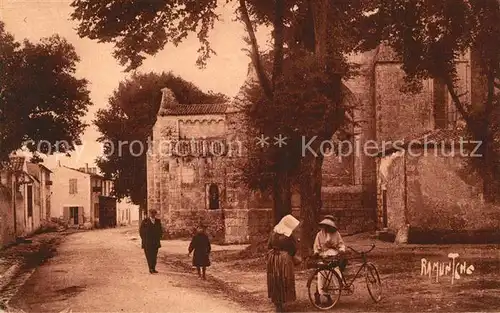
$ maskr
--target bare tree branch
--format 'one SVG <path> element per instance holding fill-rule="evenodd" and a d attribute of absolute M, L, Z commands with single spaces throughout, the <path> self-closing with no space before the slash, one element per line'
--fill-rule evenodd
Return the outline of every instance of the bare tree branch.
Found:
<path fill-rule="evenodd" d="M 284 53 L 283 49 L 284 41 L 284 23 L 285 1 L 283 0 L 276 0 L 275 9 L 274 32 L 274 56 L 273 65 L 272 84 L 272 88 L 274 92 L 277 79 L 282 75 L 283 67 L 283 61 Z"/>
<path fill-rule="evenodd" d="M 448 90 L 457 109 L 464 119 L 468 125 L 474 125 L 474 123 L 470 115 L 466 110 L 464 106 L 456 92 L 455 87 L 451 78 L 447 76 L 444 80 L 445 85 L 446 85 Z"/>
<path fill-rule="evenodd" d="M 261 60 L 257 41 L 254 29 L 253 28 L 248 11 L 245 0 L 240 0 L 240 11 L 241 17 L 246 27 L 248 33 L 252 48 L 252 61 L 256 71 L 258 78 L 266 96 L 270 99 L 273 99 L 273 94 L 272 90 L 271 85 L 263 67 Z"/>

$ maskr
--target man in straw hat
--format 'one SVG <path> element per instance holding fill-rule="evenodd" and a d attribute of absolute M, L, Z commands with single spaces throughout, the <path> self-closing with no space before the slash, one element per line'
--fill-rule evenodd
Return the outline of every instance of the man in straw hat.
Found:
<path fill-rule="evenodd" d="M 156 219 L 157 211 L 155 210 L 149 210 L 149 217 L 143 220 L 140 227 L 140 235 L 142 242 L 142 247 L 144 250 L 150 274 L 157 273 L 156 268 L 158 250 L 161 246 L 160 241 L 163 234 L 163 230 L 160 219 Z"/>
<path fill-rule="evenodd" d="M 330 257 L 337 256 L 346 251 L 346 247 L 335 223 L 333 216 L 327 215 L 318 225 L 322 228 L 317 234 L 315 239 L 313 248 L 315 255 L 319 255 L 321 257 Z M 321 295 L 326 297 L 328 302 L 332 301 L 331 297 L 323 291 L 324 281 L 324 275 L 318 274 L 318 291 L 315 295 L 315 300 L 318 304 L 321 300 Z M 347 263 L 345 259 L 339 258 L 340 277 L 342 278 L 342 271 L 344 270 Z"/>

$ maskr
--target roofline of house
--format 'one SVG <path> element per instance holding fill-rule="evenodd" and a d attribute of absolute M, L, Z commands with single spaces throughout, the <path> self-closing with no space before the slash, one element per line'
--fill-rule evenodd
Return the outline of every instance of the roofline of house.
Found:
<path fill-rule="evenodd" d="M 52 171 L 47 167 L 44 165 L 40 163 L 38 165 L 46 170 L 51 173 L 53 173 L 53 171 Z"/>
<path fill-rule="evenodd" d="M 62 166 L 64 167 L 71 170 L 78 172 L 82 174 L 88 175 L 92 177 L 96 177 L 101 179 L 104 180 L 109 181 L 113 181 L 110 179 L 108 179 L 101 175 L 92 173 L 88 173 L 77 169 L 66 166 Z"/>

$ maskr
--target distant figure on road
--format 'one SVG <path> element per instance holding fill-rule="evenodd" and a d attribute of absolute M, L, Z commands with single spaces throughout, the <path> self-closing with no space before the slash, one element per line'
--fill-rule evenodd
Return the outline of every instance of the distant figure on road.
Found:
<path fill-rule="evenodd" d="M 267 278 L 268 296 L 276 306 L 276 311 L 281 312 L 285 303 L 295 301 L 296 297 L 294 269 L 294 259 L 297 249 L 296 242 L 292 234 L 297 228 L 300 222 L 291 215 L 287 215 L 275 226 L 270 236 L 268 243 L 269 250 L 267 260 Z"/>
<path fill-rule="evenodd" d="M 203 278 L 205 281 L 206 277 L 206 267 L 210 266 L 210 262 L 209 255 L 211 251 L 211 246 L 210 241 L 206 233 L 206 226 L 201 224 L 197 227 L 196 233 L 193 237 L 188 249 L 188 257 L 194 250 L 193 259 L 193 266 L 197 267 L 198 276 Z"/>
<path fill-rule="evenodd" d="M 156 268 L 158 250 L 161 246 L 160 241 L 163 233 L 163 229 L 161 224 L 161 220 L 156 218 L 157 213 L 156 210 L 149 210 L 149 218 L 144 219 L 141 224 L 140 229 L 140 234 L 142 241 L 142 247 L 144 250 L 148 265 L 150 274 L 157 273 Z"/>

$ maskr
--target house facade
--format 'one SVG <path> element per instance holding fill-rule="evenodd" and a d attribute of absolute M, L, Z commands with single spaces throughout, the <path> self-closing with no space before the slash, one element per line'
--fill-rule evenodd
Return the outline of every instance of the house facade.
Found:
<path fill-rule="evenodd" d="M 11 162 L 5 166 L 0 171 L 0 247 L 15 242 L 17 237 L 23 237 L 31 234 L 41 227 L 42 224 L 49 219 L 51 203 L 51 171 L 42 164 L 27 163 L 25 158 L 20 156 L 15 156 L 11 158 Z"/>
<path fill-rule="evenodd" d="M 26 227 L 28 231 L 33 231 L 41 226 L 41 221 L 48 220 L 50 219 L 50 210 L 51 188 L 52 181 L 50 177 L 52 173 L 48 168 L 41 164 L 27 163 L 27 172 L 33 180 L 32 184 L 28 184 L 24 185 L 26 197 L 26 214 L 27 218 L 26 223 Z"/>
<path fill-rule="evenodd" d="M 246 138 L 240 109 L 245 100 L 243 91 L 229 103 L 209 104 L 179 104 L 170 90 L 163 88 L 163 98 L 153 131 L 152 148 L 147 160 L 148 208 L 159 211 L 169 237 L 187 236 L 196 224 L 202 221 L 208 225 L 210 233 L 221 241 L 228 243 L 246 242 L 263 239 L 272 227 L 272 200 L 269 196 L 246 190 L 238 180 L 239 173 L 235 164 L 245 157 L 245 146 L 255 143 L 255 138 Z M 423 90 L 417 94 L 402 93 L 404 73 L 399 62 L 392 51 L 383 45 L 374 50 L 351 56 L 351 61 L 360 64 L 359 75 L 344 83 L 349 89 L 344 100 L 353 108 L 352 115 L 355 122 L 351 130 L 355 134 L 348 142 L 354 150 L 346 156 L 325 155 L 322 178 L 322 213 L 335 215 L 342 233 L 353 233 L 383 228 L 386 217 L 381 201 L 382 187 L 378 149 L 388 142 L 417 137 L 423 133 L 443 128 L 454 128 L 460 120 L 444 86 L 432 80 L 423 81 Z M 474 73 L 469 56 L 464 56 L 458 64 L 459 88 L 469 98 L 473 92 L 471 77 Z M 293 214 L 300 218 L 300 196 L 294 193 L 292 200 Z M 256 78 L 250 66 L 248 82 L 254 82 Z M 392 207 L 393 211 L 402 211 L 402 207 Z M 433 179 L 441 179 L 438 174 Z"/>
<path fill-rule="evenodd" d="M 71 226 L 76 226 L 89 228 L 114 226 L 117 224 L 109 221 L 114 218 L 116 221 L 116 199 L 111 196 L 113 185 L 112 181 L 105 178 L 97 173 L 96 169 L 87 167 L 76 169 L 59 165 L 53 169 L 53 188 L 55 191 L 52 198 L 51 217 L 65 221 Z"/>

